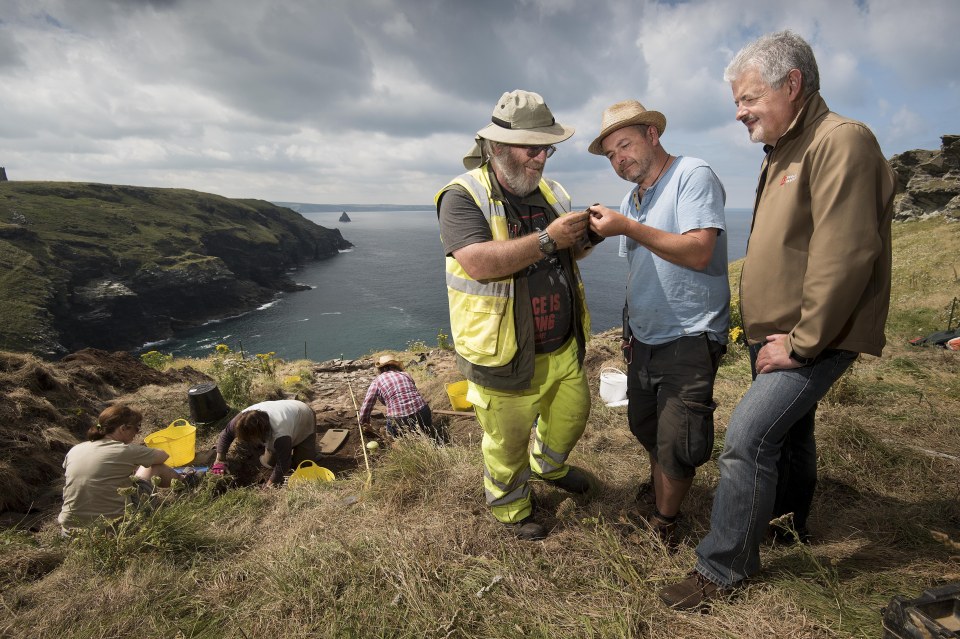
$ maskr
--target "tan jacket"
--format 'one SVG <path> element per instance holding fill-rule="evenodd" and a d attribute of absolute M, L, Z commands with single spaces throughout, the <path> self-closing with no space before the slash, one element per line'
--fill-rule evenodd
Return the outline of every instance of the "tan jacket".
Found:
<path fill-rule="evenodd" d="M 804 358 L 813 358 L 830 348 L 880 355 L 885 342 L 884 328 L 889 306 L 890 289 L 892 205 L 896 179 L 872 132 L 864 125 L 831 112 L 818 92 L 811 96 L 785 134 L 768 151 L 761 170 L 748 248 L 741 278 L 741 310 L 747 339 L 752 343 L 761 342 L 768 334 L 787 333 L 786 349 Z"/>

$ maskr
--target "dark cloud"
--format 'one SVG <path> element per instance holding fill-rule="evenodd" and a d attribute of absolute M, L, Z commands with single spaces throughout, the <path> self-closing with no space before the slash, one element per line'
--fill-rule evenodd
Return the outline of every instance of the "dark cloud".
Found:
<path fill-rule="evenodd" d="M 21 55 L 21 47 L 15 39 L 11 29 L 6 25 L 0 21 L 0 69 L 9 70 L 23 66 L 23 59 Z"/>

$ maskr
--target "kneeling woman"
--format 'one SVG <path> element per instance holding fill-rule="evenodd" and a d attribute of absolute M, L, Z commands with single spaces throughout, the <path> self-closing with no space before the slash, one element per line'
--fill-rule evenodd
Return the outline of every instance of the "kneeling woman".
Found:
<path fill-rule="evenodd" d="M 138 493 L 148 495 L 153 492 L 152 477 L 160 477 L 160 487 L 168 487 L 177 472 L 164 463 L 168 458 L 167 452 L 132 443 L 140 430 L 142 414 L 124 405 L 115 405 L 107 408 L 99 415 L 97 423 L 87 431 L 87 441 L 75 446 L 68 451 L 63 464 L 66 479 L 63 494 L 63 507 L 58 519 L 64 530 L 82 526 L 99 518 L 114 519 L 123 515 L 126 498 L 117 491 L 130 485 L 130 476 L 135 475 L 138 480 Z"/>
<path fill-rule="evenodd" d="M 266 449 L 260 459 L 263 465 L 273 470 L 266 486 L 282 486 L 286 471 L 305 460 L 315 460 L 317 455 L 316 440 L 316 417 L 314 412 L 306 403 L 296 400 L 277 400 L 261 402 L 248 407 L 230 421 L 218 438 L 216 446 L 216 460 L 210 472 L 222 475 L 226 470 L 227 455 L 231 445 L 235 439 L 247 445 L 262 446 Z"/>
<path fill-rule="evenodd" d="M 432 438 L 439 443 L 443 443 L 440 433 L 433 427 L 431 410 L 417 388 L 411 376 L 403 371 L 403 367 L 397 359 L 389 355 L 383 355 L 375 364 L 378 374 L 369 387 L 360 410 L 359 420 L 362 425 L 369 425 L 372 410 L 378 399 L 386 406 L 386 430 L 393 438 L 412 430 L 419 430 Z"/>

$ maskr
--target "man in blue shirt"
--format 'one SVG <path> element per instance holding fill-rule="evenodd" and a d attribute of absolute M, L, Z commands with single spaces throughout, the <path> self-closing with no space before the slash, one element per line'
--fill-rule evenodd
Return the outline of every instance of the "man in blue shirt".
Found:
<path fill-rule="evenodd" d="M 676 520 L 697 468 L 709 459 L 713 448 L 713 381 L 727 341 L 730 299 L 724 214 L 725 192 L 717 176 L 703 160 L 667 154 L 660 141 L 667 122 L 662 113 L 647 110 L 635 99 L 608 106 L 603 115 L 600 135 L 590 144 L 589 152 L 607 157 L 618 176 L 637 185 L 624 198 L 619 213 L 599 205 L 590 206 L 592 230 L 605 237 L 620 235 L 620 254 L 629 260 L 627 300 L 631 338 L 624 348 L 628 358 L 628 418 L 630 429 L 650 455 L 651 480 L 640 485 L 637 500 L 652 510 L 646 517 L 652 529 L 668 546 L 676 543 Z"/>

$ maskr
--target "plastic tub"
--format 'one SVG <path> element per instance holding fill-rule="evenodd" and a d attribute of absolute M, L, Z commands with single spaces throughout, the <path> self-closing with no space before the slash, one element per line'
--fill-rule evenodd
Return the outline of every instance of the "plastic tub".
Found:
<path fill-rule="evenodd" d="M 162 430 L 147 435 L 144 440 L 146 446 L 167 452 L 169 456 L 166 465 L 175 467 L 187 465 L 195 458 L 195 448 L 196 428 L 184 419 L 178 419 Z"/>
<path fill-rule="evenodd" d="M 333 472 L 326 468 L 318 465 L 314 462 L 310 460 L 305 460 L 299 464 L 297 468 L 287 481 L 289 485 L 307 481 L 333 481 L 335 478 Z"/>
<path fill-rule="evenodd" d="M 446 384 L 445 388 L 453 410 L 460 411 L 466 411 L 471 410 L 473 406 L 466 398 L 468 387 L 468 380 L 463 380 L 450 384 Z"/>

